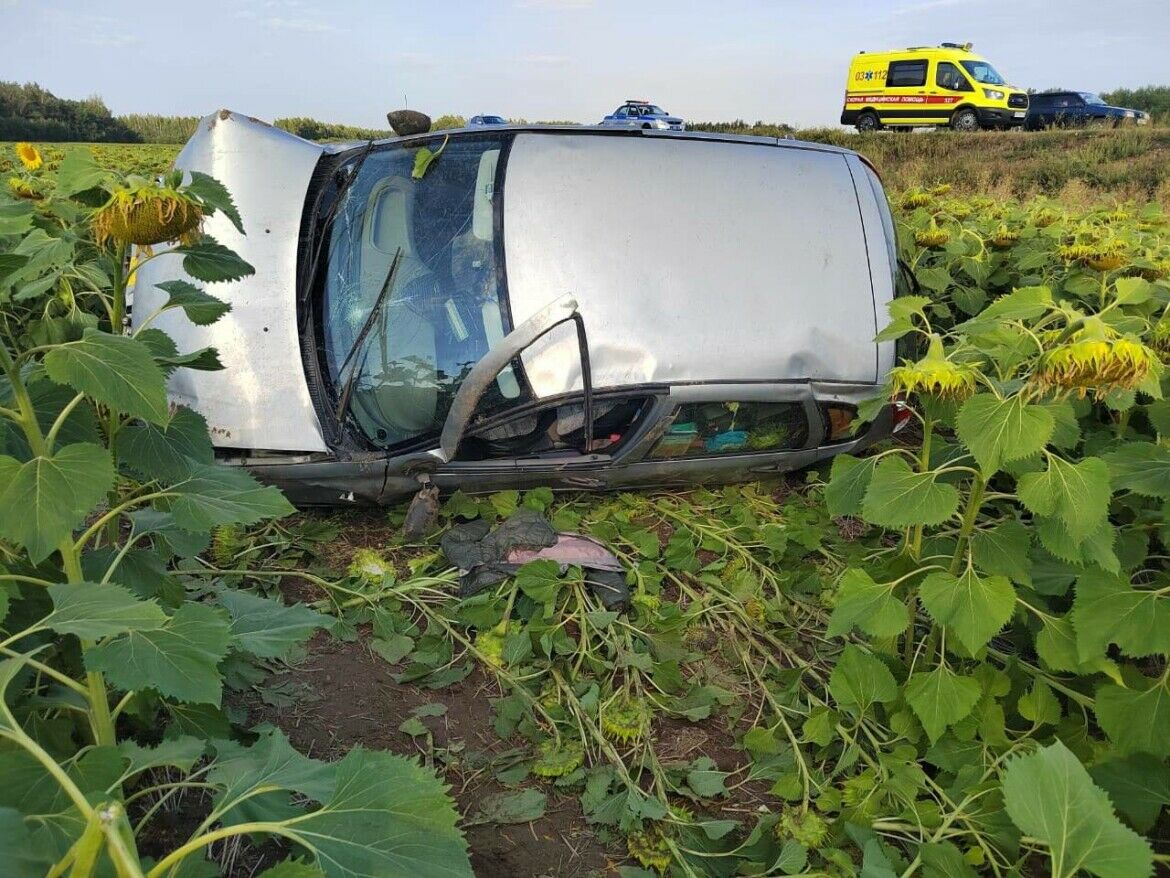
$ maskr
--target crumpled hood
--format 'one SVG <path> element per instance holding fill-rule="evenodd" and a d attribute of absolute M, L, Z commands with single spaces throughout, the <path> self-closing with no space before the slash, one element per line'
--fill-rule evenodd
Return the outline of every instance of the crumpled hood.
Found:
<path fill-rule="evenodd" d="M 204 415 L 216 447 L 310 452 L 327 450 L 310 397 L 301 359 L 296 316 L 296 280 L 299 230 L 308 184 L 324 147 L 242 114 L 222 110 L 201 120 L 195 133 L 174 162 L 177 168 L 207 172 L 226 186 L 239 210 L 246 235 L 240 235 L 226 218 L 218 214 L 206 222 L 205 231 L 249 261 L 257 273 L 235 282 L 205 284 L 184 274 L 179 256 L 165 254 L 138 269 L 134 288 L 133 319 L 140 322 L 167 301 L 155 283 L 183 278 L 231 304 L 231 311 L 212 326 L 195 326 L 179 308 L 160 314 L 152 324 L 168 333 L 184 353 L 208 346 L 216 347 L 225 370 L 212 372 L 178 369 L 168 385 L 171 399 Z"/>

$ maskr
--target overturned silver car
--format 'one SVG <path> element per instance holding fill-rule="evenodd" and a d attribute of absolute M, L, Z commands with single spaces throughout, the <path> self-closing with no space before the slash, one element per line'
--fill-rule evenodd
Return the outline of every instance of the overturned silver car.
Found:
<path fill-rule="evenodd" d="M 235 112 L 208 116 L 177 159 L 178 167 L 210 173 L 228 186 L 244 219 L 246 238 L 217 214 L 207 230 L 255 265 L 256 275 L 223 287 L 233 310 L 213 326 L 195 326 L 176 308 L 156 321 L 186 350 L 213 344 L 227 368 L 221 372 L 178 370 L 171 383 L 172 399 L 205 415 L 222 459 L 242 464 L 301 504 L 390 501 L 412 493 L 423 483 L 475 492 L 536 486 L 595 489 L 734 481 L 799 468 L 889 433 L 894 414 L 888 409 L 858 438 L 848 429 L 859 401 L 874 395 L 894 361 L 894 345 L 873 341 L 899 279 L 893 225 L 878 176 L 860 156 L 847 150 L 789 140 L 571 127 L 481 127 L 359 144 L 317 145 Z M 164 256 L 138 270 L 134 311 L 150 314 L 166 297 L 154 284 L 183 276 L 178 257 Z"/>

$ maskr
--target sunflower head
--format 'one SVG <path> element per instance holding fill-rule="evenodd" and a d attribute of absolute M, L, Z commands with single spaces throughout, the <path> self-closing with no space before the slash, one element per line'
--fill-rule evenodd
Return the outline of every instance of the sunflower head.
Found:
<path fill-rule="evenodd" d="M 743 604 L 745 613 L 752 622 L 759 626 L 763 626 L 765 622 L 765 607 L 762 601 L 755 597 L 749 597 Z"/>
<path fill-rule="evenodd" d="M 916 394 L 946 399 L 965 399 L 975 392 L 977 380 L 976 366 L 954 363 L 945 356 L 940 336 L 932 335 L 927 354 L 920 361 L 893 368 L 890 373 L 892 394 L 896 397 Z"/>
<path fill-rule="evenodd" d="M 503 652 L 508 629 L 507 621 L 503 621 L 491 629 L 481 630 L 476 634 L 475 643 L 477 649 L 486 663 L 494 667 L 500 668 L 504 666 Z"/>
<path fill-rule="evenodd" d="M 1170 260 L 1162 260 L 1160 261 L 1152 261 L 1145 265 L 1135 266 L 1134 270 L 1134 274 L 1148 281 L 1154 281 L 1163 279 L 1170 275 Z"/>
<path fill-rule="evenodd" d="M 147 184 L 118 189 L 94 215 L 93 224 L 95 237 L 100 245 L 111 239 L 121 243 L 141 245 L 149 245 L 177 240 L 186 244 L 193 243 L 200 235 L 204 214 L 202 206 L 195 199 L 173 187 Z"/>
<path fill-rule="evenodd" d="M 1066 262 L 1079 264 L 1097 271 L 1105 272 L 1119 269 L 1127 263 L 1127 257 L 1124 244 L 1115 239 L 1085 243 L 1076 243 L 1060 246 L 1059 256 Z"/>
<path fill-rule="evenodd" d="M 965 219 L 970 216 L 974 212 L 974 208 L 965 201 L 957 199 L 951 199 L 942 204 L 942 209 L 948 214 L 956 219 L 961 220 Z"/>
<path fill-rule="evenodd" d="M 43 197 L 41 192 L 27 179 L 17 176 L 13 176 L 8 179 L 8 187 L 11 192 L 19 198 L 30 200 L 38 200 Z"/>
<path fill-rule="evenodd" d="M 1060 215 L 1059 211 L 1046 207 L 1037 211 L 1032 217 L 1032 221 L 1035 226 L 1042 229 L 1050 226 L 1060 219 Z"/>
<path fill-rule="evenodd" d="M 1000 223 L 995 232 L 989 237 L 988 242 L 994 249 L 1003 250 L 1008 249 L 1018 242 L 1020 236 L 1018 232 L 1009 228 L 1006 224 Z"/>
<path fill-rule="evenodd" d="M 601 719 L 602 730 L 606 736 L 628 744 L 641 739 L 649 729 L 650 721 L 650 712 L 646 704 L 642 700 L 621 695 L 602 710 Z"/>
<path fill-rule="evenodd" d="M 910 189 L 902 197 L 899 203 L 904 210 L 912 210 L 932 204 L 932 196 L 928 193 L 920 189 Z"/>
<path fill-rule="evenodd" d="M 929 189 L 929 194 L 933 196 L 941 196 L 949 194 L 952 191 L 953 187 L 950 183 L 941 183 L 934 186 Z"/>
<path fill-rule="evenodd" d="M 237 525 L 231 524 L 219 525 L 213 532 L 210 549 L 211 558 L 219 568 L 231 568 L 235 563 L 237 556 L 244 547 L 242 529 Z"/>
<path fill-rule="evenodd" d="M 817 850 L 826 842 L 829 832 L 829 827 L 825 819 L 814 811 L 794 808 L 786 808 L 775 828 L 776 835 L 783 840 L 792 839 L 812 850 Z"/>
<path fill-rule="evenodd" d="M 584 752 L 581 743 L 574 741 L 559 741 L 549 738 L 538 747 L 538 757 L 532 767 L 532 772 L 539 777 L 556 778 L 570 774 L 582 765 Z"/>
<path fill-rule="evenodd" d="M 928 227 L 919 231 L 915 232 L 914 239 L 916 244 L 922 247 L 933 249 L 941 248 L 949 242 L 950 238 L 950 233 L 945 229 L 940 228 L 932 218 Z"/>
<path fill-rule="evenodd" d="M 670 865 L 673 859 L 668 843 L 660 830 L 656 827 L 651 827 L 641 832 L 633 834 L 627 837 L 627 846 L 630 856 L 638 862 L 646 869 L 652 869 L 660 873 L 664 872 Z"/>
<path fill-rule="evenodd" d="M 1163 317 L 1153 326 L 1149 336 L 1149 346 L 1158 353 L 1163 363 L 1170 362 L 1170 317 Z"/>
<path fill-rule="evenodd" d="M 371 584 L 381 584 L 386 577 L 393 574 L 393 569 L 380 554 L 371 549 L 364 548 L 356 551 L 353 556 L 347 571 L 350 577 Z"/>
<path fill-rule="evenodd" d="M 1096 316 L 1083 320 L 1083 326 L 1067 339 L 1043 354 L 1034 378 L 1040 388 L 1075 392 L 1082 398 L 1091 393 L 1098 400 L 1114 390 L 1136 390 L 1151 374 L 1160 370 L 1160 363 L 1154 352 L 1139 341 L 1120 336 Z"/>
<path fill-rule="evenodd" d="M 40 152 L 30 143 L 24 142 L 20 142 L 15 145 L 16 153 L 22 165 L 29 171 L 34 171 L 40 168 L 44 162 Z"/>

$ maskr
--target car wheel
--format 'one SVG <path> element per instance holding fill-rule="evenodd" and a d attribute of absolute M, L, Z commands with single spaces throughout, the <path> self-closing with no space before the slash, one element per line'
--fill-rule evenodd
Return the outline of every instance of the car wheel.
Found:
<path fill-rule="evenodd" d="M 863 111 L 857 118 L 856 123 L 856 127 L 859 133 L 865 133 L 880 130 L 881 124 L 877 114 L 871 111 Z"/>
<path fill-rule="evenodd" d="M 950 126 L 953 130 L 967 132 L 971 132 L 979 130 L 980 126 L 978 117 L 974 110 L 970 108 L 962 108 L 955 112 L 950 121 Z"/>
<path fill-rule="evenodd" d="M 652 126 L 648 123 L 644 123 L 641 127 L 642 127 L 642 130 L 650 130 Z"/>

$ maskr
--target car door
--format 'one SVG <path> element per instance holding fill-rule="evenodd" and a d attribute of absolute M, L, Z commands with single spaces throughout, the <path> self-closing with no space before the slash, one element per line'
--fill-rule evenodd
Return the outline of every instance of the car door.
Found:
<path fill-rule="evenodd" d="M 931 101 L 929 109 L 933 111 L 944 110 L 949 114 L 966 97 L 974 92 L 974 88 L 958 65 L 948 61 L 938 61 L 935 68 L 934 85 L 931 91 Z"/>
<path fill-rule="evenodd" d="M 435 484 L 444 489 L 461 488 L 468 491 L 487 491 L 547 484 L 555 473 L 562 484 L 573 484 L 576 476 L 581 487 L 595 487 L 599 484 L 594 472 L 609 465 L 608 455 L 588 453 L 594 449 L 595 402 L 589 365 L 588 345 L 584 322 L 578 313 L 576 300 L 567 293 L 548 303 L 492 347 L 464 376 L 452 401 L 437 442 L 424 450 L 389 456 L 386 460 L 386 477 L 381 500 L 388 501 L 402 496 L 421 486 Z M 583 435 L 583 454 L 553 460 L 524 463 L 518 456 L 505 455 L 483 460 L 460 460 L 458 454 L 461 444 L 473 429 L 484 397 L 527 349 L 554 330 L 571 322 L 576 330 L 583 387 L 580 397 L 579 428 Z M 506 425 L 508 420 L 506 416 L 495 419 Z M 517 408 L 531 408 L 518 403 Z"/>
<path fill-rule="evenodd" d="M 926 58 L 891 61 L 888 67 L 885 86 L 879 110 L 879 117 L 883 125 L 909 125 L 938 124 L 938 111 L 931 111 L 927 85 L 930 61 Z M 950 115 L 943 111 L 943 123 Z"/>
<path fill-rule="evenodd" d="M 1061 127 L 1069 127 L 1079 123 L 1079 109 L 1076 103 L 1080 100 L 1069 94 L 1060 94 L 1053 98 L 1052 124 Z"/>
<path fill-rule="evenodd" d="M 1028 128 L 1039 130 L 1052 124 L 1052 99 L 1050 95 L 1032 94 L 1029 99 L 1029 105 L 1027 117 Z"/>

